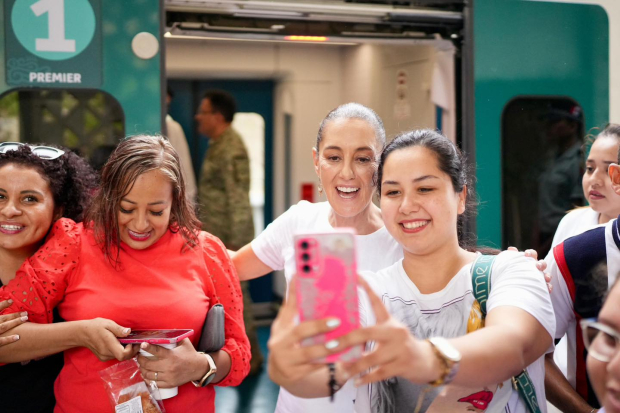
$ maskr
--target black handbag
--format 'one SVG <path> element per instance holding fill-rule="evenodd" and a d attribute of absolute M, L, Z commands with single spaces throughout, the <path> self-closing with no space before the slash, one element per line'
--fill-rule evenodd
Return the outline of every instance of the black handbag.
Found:
<path fill-rule="evenodd" d="M 208 353 L 219 351 L 225 344 L 225 310 L 222 304 L 219 303 L 212 306 L 209 310 L 203 327 L 200 341 L 196 350 L 203 352 Z"/>

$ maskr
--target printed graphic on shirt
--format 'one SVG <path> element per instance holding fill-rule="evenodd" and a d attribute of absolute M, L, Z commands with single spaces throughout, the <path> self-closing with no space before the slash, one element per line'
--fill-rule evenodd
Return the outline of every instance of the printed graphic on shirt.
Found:
<path fill-rule="evenodd" d="M 484 412 L 487 408 L 492 400 L 494 395 L 491 391 L 487 390 L 481 391 L 462 398 L 457 401 L 463 403 L 468 403 L 471 405 L 466 407 L 466 411 Z"/>
<path fill-rule="evenodd" d="M 468 388 L 456 386 L 448 386 L 444 388 L 430 389 L 426 386 L 416 385 L 405 379 L 397 377 L 370 386 L 370 395 L 371 413 L 393 413 L 411 411 L 418 403 L 418 398 L 423 397 L 421 412 L 431 413 L 448 412 L 502 412 L 513 391 L 506 383 L 499 384 L 493 388 Z M 461 336 L 485 326 L 479 303 L 473 298 L 472 291 L 468 290 L 461 296 L 444 303 L 437 309 L 421 309 L 415 300 L 406 300 L 401 297 L 390 297 L 385 295 L 381 298 L 391 314 L 398 320 L 406 325 L 414 336 L 421 339 L 437 336 L 449 338 Z"/>
<path fill-rule="evenodd" d="M 453 413 L 468 412 L 489 412 L 493 411 L 497 412 L 504 411 L 504 407 L 498 407 L 493 410 L 489 410 L 494 399 L 495 394 L 504 387 L 504 383 L 491 389 L 485 386 L 481 391 L 480 388 L 469 388 L 454 386 L 447 386 L 443 392 L 435 399 L 429 408 L 425 413 L 440 413 L 449 412 Z"/>

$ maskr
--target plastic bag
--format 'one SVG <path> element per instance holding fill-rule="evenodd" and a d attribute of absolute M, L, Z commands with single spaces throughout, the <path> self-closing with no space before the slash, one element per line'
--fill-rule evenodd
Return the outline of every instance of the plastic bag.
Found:
<path fill-rule="evenodd" d="M 162 403 L 157 401 L 159 390 L 154 382 L 146 383 L 140 373 L 139 366 L 135 359 L 131 359 L 123 362 L 118 363 L 99 372 L 100 376 L 104 382 L 110 400 L 114 409 L 115 413 L 166 413 Z"/>

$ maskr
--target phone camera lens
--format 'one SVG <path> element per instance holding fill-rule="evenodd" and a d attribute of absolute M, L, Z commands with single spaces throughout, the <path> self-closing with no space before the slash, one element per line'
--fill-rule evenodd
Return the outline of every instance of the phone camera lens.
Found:
<path fill-rule="evenodd" d="M 302 268 L 305 273 L 310 273 L 311 271 L 311 267 L 308 265 L 304 265 L 303 268 Z"/>
<path fill-rule="evenodd" d="M 310 259 L 310 255 L 308 253 L 304 253 L 303 255 L 302 253 L 302 260 L 305 261 L 309 261 Z"/>
<path fill-rule="evenodd" d="M 302 241 L 301 244 L 301 248 L 304 249 L 308 249 L 309 245 L 310 244 L 306 241 Z"/>

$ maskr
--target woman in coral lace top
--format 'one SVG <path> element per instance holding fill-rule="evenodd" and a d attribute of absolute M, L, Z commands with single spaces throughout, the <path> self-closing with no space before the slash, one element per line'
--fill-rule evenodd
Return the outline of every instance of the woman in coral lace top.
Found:
<path fill-rule="evenodd" d="M 179 328 L 195 330 L 195 335 L 172 350 L 150 347 L 145 349 L 157 356 L 156 362 L 139 357 L 142 374 L 146 380 L 155 380 L 160 388 L 179 387 L 179 395 L 163 401 L 167 412 L 214 412 L 214 385 L 233 386 L 239 384 L 249 371 L 250 351 L 243 323 L 241 294 L 238 279 L 223 244 L 209 233 L 198 231 L 199 223 L 185 196 L 184 183 L 176 152 L 164 137 L 139 136 L 122 141 L 103 169 L 101 187 L 83 225 L 64 218 L 55 224 L 44 246 L 21 267 L 14 280 L 0 290 L 0 300 L 13 299 L 14 304 L 3 313 L 27 311 L 31 321 L 13 329 L 11 333 L 21 335 L 9 352 L 0 347 L 0 362 L 12 362 L 65 351 L 65 365 L 55 384 L 56 413 L 111 412 L 111 406 L 98 372 L 117 361 L 101 361 L 134 357 L 138 349 L 130 346 L 123 348 L 116 338 L 128 334 L 129 329 Z M 205 355 L 195 351 L 208 309 L 217 302 L 222 303 L 226 311 L 225 329 L 226 341 L 221 351 Z M 210 385 L 200 389 L 190 382 L 201 380 L 209 370 L 209 356 L 218 370 Z M 68 323 L 50 324 L 54 307 Z"/>

